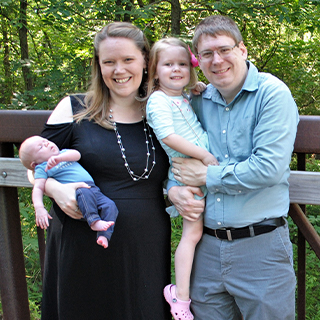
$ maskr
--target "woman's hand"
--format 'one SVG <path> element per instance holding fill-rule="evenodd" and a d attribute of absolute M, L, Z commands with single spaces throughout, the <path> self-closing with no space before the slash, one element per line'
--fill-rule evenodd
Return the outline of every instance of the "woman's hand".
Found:
<path fill-rule="evenodd" d="M 64 184 L 59 183 L 54 179 L 49 178 L 46 182 L 45 189 L 45 193 L 50 197 L 54 199 L 57 204 L 61 209 L 63 211 L 70 217 L 75 219 L 79 219 L 83 218 L 83 217 L 78 207 L 75 195 L 77 188 L 91 188 L 87 184 L 83 182 Z"/>
<path fill-rule="evenodd" d="M 201 189 L 197 187 L 183 186 L 172 186 L 168 192 L 168 196 L 170 200 L 174 205 L 181 216 L 186 219 L 190 221 L 197 221 L 204 210 L 205 204 L 205 199 L 198 200 L 194 199 L 194 193 L 201 197 L 203 196 Z"/>
<path fill-rule="evenodd" d="M 206 184 L 207 167 L 199 160 L 192 158 L 172 158 L 172 167 L 173 165 L 172 172 L 174 173 L 174 177 L 177 181 L 181 182 L 186 185 L 191 186 L 201 186 Z"/>

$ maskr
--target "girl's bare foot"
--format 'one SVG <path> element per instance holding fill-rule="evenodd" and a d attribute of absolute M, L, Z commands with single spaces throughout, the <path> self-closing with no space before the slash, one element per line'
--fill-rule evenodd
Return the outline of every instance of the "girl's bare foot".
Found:
<path fill-rule="evenodd" d="M 93 222 L 90 227 L 94 231 L 106 231 L 110 226 L 114 225 L 114 222 L 112 221 L 107 221 L 100 220 Z"/>
<path fill-rule="evenodd" d="M 103 236 L 99 236 L 97 240 L 97 243 L 105 248 L 109 247 L 108 246 L 108 240 L 107 238 Z"/>

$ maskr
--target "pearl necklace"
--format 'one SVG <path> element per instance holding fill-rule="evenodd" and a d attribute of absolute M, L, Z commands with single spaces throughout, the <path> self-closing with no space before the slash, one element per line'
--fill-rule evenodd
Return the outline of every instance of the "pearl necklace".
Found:
<path fill-rule="evenodd" d="M 144 132 L 146 140 L 145 142 L 146 144 L 147 156 L 146 161 L 146 165 L 144 169 L 144 172 L 140 175 L 135 174 L 131 169 L 128 162 L 127 163 L 127 158 L 125 153 L 125 149 L 122 142 L 120 133 L 119 133 L 116 122 L 111 119 L 113 119 L 113 115 L 112 114 L 113 110 L 111 109 L 110 108 L 109 113 L 110 111 L 109 118 L 112 122 L 117 139 L 117 142 L 119 146 L 123 160 L 124 160 L 124 165 L 127 170 L 133 181 L 138 181 L 141 179 L 148 179 L 156 163 L 155 158 L 155 149 L 150 128 L 144 116 L 142 116 L 142 119 L 144 127 Z M 153 159 L 151 168 L 149 171 L 148 167 L 149 167 L 150 154 L 149 143 L 151 142 L 151 147 L 153 155 Z M 150 142 L 149 141 L 148 137 L 150 138 Z"/>

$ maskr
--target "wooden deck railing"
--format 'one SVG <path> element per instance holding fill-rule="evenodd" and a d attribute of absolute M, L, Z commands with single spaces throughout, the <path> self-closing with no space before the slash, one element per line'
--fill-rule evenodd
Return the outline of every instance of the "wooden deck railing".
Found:
<path fill-rule="evenodd" d="M 30 315 L 25 270 L 21 231 L 17 186 L 29 186 L 25 169 L 21 165 L 19 159 L 13 159 L 14 155 L 14 144 L 19 144 L 28 137 L 40 133 L 44 125 L 51 112 L 39 111 L 13 111 L 1 110 L 0 113 L 0 223 L 0 286 L 3 315 L 4 320 L 30 320 Z M 40 248 L 42 248 L 44 244 L 43 232 L 39 232 Z M 40 250 L 41 261 L 43 262 L 43 250 Z"/>
<path fill-rule="evenodd" d="M 30 315 L 27 290 L 21 232 L 17 187 L 32 187 L 28 181 L 26 171 L 18 159 L 14 157 L 14 145 L 18 146 L 26 138 L 35 134 L 39 134 L 51 111 L 14 111 L 0 110 L 0 273 L 0 289 L 4 320 L 30 320 Z M 294 222 L 298 227 L 298 271 L 297 306 L 298 320 L 305 320 L 306 260 L 306 240 L 320 260 L 320 238 L 305 214 L 305 204 L 311 204 L 320 205 L 320 173 L 305 172 L 305 154 L 320 154 L 320 116 L 301 116 L 294 150 L 297 154 L 298 162 L 298 171 L 292 171 L 290 178 L 290 199 L 291 203 L 289 213 Z M 43 231 L 38 228 L 38 237 L 41 266 L 43 271 L 44 254 L 45 248 Z"/>

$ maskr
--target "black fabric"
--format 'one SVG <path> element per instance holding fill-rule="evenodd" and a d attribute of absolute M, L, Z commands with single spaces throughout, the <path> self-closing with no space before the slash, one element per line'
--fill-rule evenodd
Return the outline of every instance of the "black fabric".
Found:
<path fill-rule="evenodd" d="M 162 192 L 162 183 L 167 175 L 168 159 L 153 134 L 153 139 L 156 149 L 156 164 L 148 180 L 133 181 L 126 170 L 115 135 L 114 130 L 107 130 L 92 122 L 83 121 L 79 124 L 46 125 L 42 136 L 54 141 L 60 148 L 75 148 L 81 153 L 80 163 L 91 175 L 102 192 L 116 203 L 119 213 L 108 249 L 103 248 L 96 243 L 96 233 L 90 229 L 86 222 L 72 219 L 63 213 L 54 202 L 51 212 L 53 216 L 48 229 L 42 306 L 42 320 L 167 320 L 171 319 L 169 308 L 163 297 L 162 290 L 170 281 L 170 220 L 165 211 L 165 205 Z M 132 124 L 118 124 L 118 129 L 122 140 L 129 165 L 135 173 L 142 174 L 146 163 L 146 148 L 143 122 Z M 73 113 L 82 108 L 77 99 L 72 98 Z"/>

